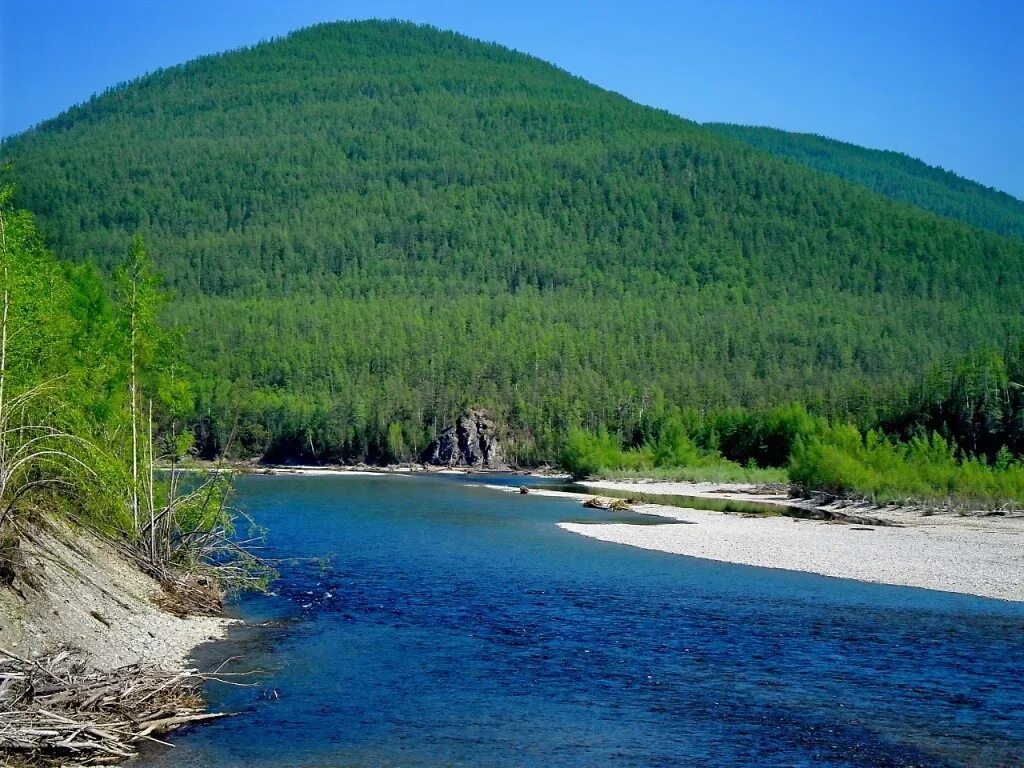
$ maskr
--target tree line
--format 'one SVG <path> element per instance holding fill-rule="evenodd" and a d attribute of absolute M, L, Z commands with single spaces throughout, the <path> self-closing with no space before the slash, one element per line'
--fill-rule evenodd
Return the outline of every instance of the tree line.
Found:
<path fill-rule="evenodd" d="M 862 496 L 880 503 L 921 501 L 969 506 L 1024 505 L 1024 385 L 1024 344 L 1010 341 L 1003 349 L 985 348 L 952 365 L 934 366 L 912 389 L 893 393 L 878 420 L 866 426 L 810 413 L 803 404 L 791 403 L 758 411 L 735 407 L 704 413 L 657 399 L 636 424 L 611 430 L 604 424 L 594 431 L 571 429 L 560 452 L 560 465 L 578 477 L 635 475 L 697 480 L 765 482 L 789 482 L 801 492 Z"/>

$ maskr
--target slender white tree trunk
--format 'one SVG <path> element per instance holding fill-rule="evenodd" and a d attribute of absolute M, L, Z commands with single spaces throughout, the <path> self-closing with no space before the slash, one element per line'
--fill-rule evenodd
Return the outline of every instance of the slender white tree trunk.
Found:
<path fill-rule="evenodd" d="M 0 500 L 5 496 L 6 490 L 7 469 L 6 464 L 6 436 L 4 406 L 6 367 L 7 335 L 10 298 L 8 257 L 6 239 L 5 224 L 2 212 L 0 213 L 0 257 L 3 261 L 3 313 L 0 325 L 0 430 L 5 430 L 0 437 Z"/>
<path fill-rule="evenodd" d="M 156 536 L 155 486 L 154 477 L 154 466 L 155 462 L 153 450 L 153 406 L 152 399 L 149 400 L 148 456 L 149 464 L 148 495 L 150 526 L 150 543 L 151 561 L 155 563 L 157 559 Z"/>
<path fill-rule="evenodd" d="M 132 478 L 131 501 L 134 531 L 137 536 L 139 529 L 139 496 L 138 489 L 139 485 L 138 468 L 138 409 L 136 343 L 136 317 L 137 313 L 136 298 L 136 285 L 137 277 L 133 274 L 132 281 L 132 296 L 130 326 L 131 326 L 130 343 L 131 362 L 130 381 L 132 444 Z"/>

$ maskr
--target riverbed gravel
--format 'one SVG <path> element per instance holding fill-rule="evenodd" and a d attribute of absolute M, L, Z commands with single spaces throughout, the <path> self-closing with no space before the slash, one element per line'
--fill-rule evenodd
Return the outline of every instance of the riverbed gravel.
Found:
<path fill-rule="evenodd" d="M 1024 518 L 963 516 L 950 514 L 922 515 L 919 511 L 894 509 L 872 512 L 895 524 L 890 526 L 841 524 L 782 516 L 749 516 L 652 504 L 634 505 L 638 513 L 657 515 L 681 524 L 656 525 L 560 523 L 565 530 L 609 542 L 725 562 L 806 572 L 827 576 L 953 592 L 1024 602 Z M 724 488 L 685 483 L 615 483 L 596 483 L 594 487 L 666 495 L 700 495 L 711 498 L 752 497 L 755 489 L 747 487 Z"/>

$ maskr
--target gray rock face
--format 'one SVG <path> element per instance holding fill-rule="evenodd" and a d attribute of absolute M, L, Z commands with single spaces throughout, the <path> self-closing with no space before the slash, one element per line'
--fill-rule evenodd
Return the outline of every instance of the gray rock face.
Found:
<path fill-rule="evenodd" d="M 439 466 L 497 469 L 506 468 L 504 453 L 501 445 L 498 425 L 491 414 L 484 410 L 474 409 L 460 415 L 455 425 L 447 428 L 433 440 L 421 456 L 423 463 Z"/>

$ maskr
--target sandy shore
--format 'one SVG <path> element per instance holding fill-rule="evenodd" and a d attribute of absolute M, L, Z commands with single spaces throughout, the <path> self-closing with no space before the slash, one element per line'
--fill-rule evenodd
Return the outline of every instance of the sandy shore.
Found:
<path fill-rule="evenodd" d="M 756 517 L 651 504 L 635 505 L 636 512 L 658 515 L 685 525 L 651 525 L 561 523 L 561 528 L 592 538 L 659 551 L 740 564 L 798 571 L 835 577 L 961 593 L 1024 602 L 1024 517 L 965 517 L 949 514 L 922 515 L 919 510 L 861 505 L 856 511 L 870 510 L 871 515 L 895 523 L 894 527 L 839 524 L 780 516 Z M 617 482 L 594 482 L 587 487 L 660 495 L 681 495 L 763 502 L 790 502 L 784 495 L 759 494 L 753 486 L 723 486 L 716 484 Z"/>

